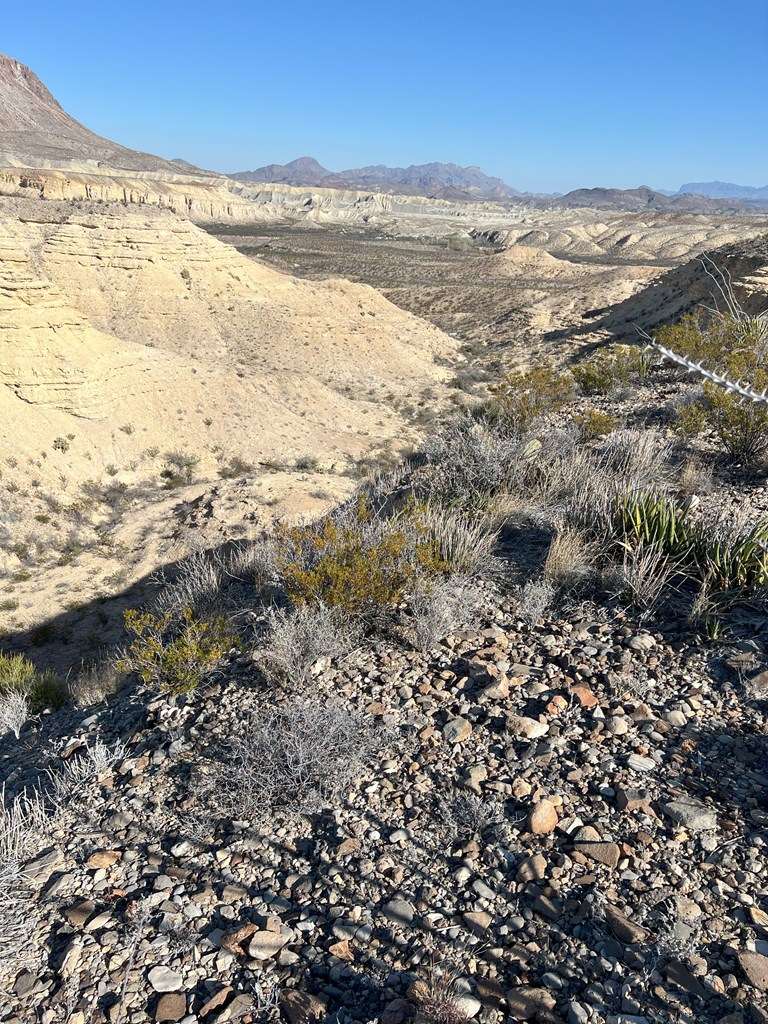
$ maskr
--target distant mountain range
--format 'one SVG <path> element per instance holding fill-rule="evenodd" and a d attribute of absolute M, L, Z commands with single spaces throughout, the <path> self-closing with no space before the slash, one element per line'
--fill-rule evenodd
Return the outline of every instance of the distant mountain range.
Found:
<path fill-rule="evenodd" d="M 768 201 L 768 185 L 760 187 L 741 185 L 725 182 L 714 181 L 710 182 L 703 182 L 687 183 L 681 186 L 676 194 L 696 194 L 718 199 L 729 198 L 755 199 Z"/>
<path fill-rule="evenodd" d="M 463 167 L 450 163 L 431 163 L 400 168 L 378 165 L 333 172 L 325 168 L 313 157 L 301 157 L 284 165 L 272 164 L 249 171 L 231 173 L 228 177 L 247 183 L 265 183 L 375 191 L 379 192 L 416 195 L 453 200 L 513 198 L 522 194 L 518 189 L 508 185 L 499 178 L 486 175 L 477 166 Z"/>

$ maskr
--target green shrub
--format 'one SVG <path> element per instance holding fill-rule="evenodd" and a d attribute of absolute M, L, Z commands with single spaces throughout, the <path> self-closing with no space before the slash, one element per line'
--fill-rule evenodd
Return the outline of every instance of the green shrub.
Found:
<path fill-rule="evenodd" d="M 575 392 L 573 381 L 569 375 L 558 372 L 548 363 L 543 363 L 526 372 L 509 374 L 489 389 L 494 397 L 499 417 L 510 424 L 517 431 L 523 434 L 535 420 L 543 416 L 559 411 L 574 398 Z"/>
<path fill-rule="evenodd" d="M 638 378 L 647 374 L 650 368 L 650 361 L 639 346 L 617 346 L 607 350 L 602 350 L 576 364 L 572 370 L 573 377 L 584 395 L 607 394 L 617 389 L 628 385 Z"/>
<path fill-rule="evenodd" d="M 596 439 L 612 432 L 617 426 L 617 420 L 612 416 L 590 406 L 584 412 L 573 415 L 572 419 L 578 430 L 580 440 L 585 443 Z"/>
<path fill-rule="evenodd" d="M 671 562 L 674 568 L 688 577 L 706 584 L 711 593 L 722 598 L 739 596 L 766 586 L 768 582 L 768 521 L 743 530 L 733 529 L 730 523 L 694 519 L 689 506 L 677 504 L 672 497 L 652 492 L 624 494 L 617 502 L 615 524 L 619 547 L 630 553 L 643 549 L 652 549 Z"/>
<path fill-rule="evenodd" d="M 704 384 L 705 397 L 704 415 L 715 431 L 727 452 L 733 459 L 751 465 L 761 462 L 768 451 L 768 407 L 745 402 L 738 395 L 727 392 L 710 382 Z M 750 380 L 751 386 L 759 391 L 768 385 L 768 373 L 762 370 L 755 370 Z"/>
<path fill-rule="evenodd" d="M 119 670 L 126 672 L 135 672 L 146 685 L 177 694 L 195 689 L 207 673 L 216 667 L 233 645 L 233 636 L 225 619 L 219 617 L 208 621 L 196 620 L 190 608 L 184 608 L 179 615 L 169 611 L 161 615 L 130 609 L 124 612 L 125 627 L 134 638 L 125 654 L 118 662 Z"/>
<path fill-rule="evenodd" d="M 277 567 L 289 598 L 294 605 L 311 604 L 328 606 L 365 620 L 374 620 L 403 601 L 410 587 L 421 576 L 447 575 L 450 567 L 424 522 L 421 508 L 413 504 L 388 520 L 375 518 L 367 501 L 361 496 L 345 516 L 329 517 L 317 524 L 284 528 L 278 532 Z"/>
<path fill-rule="evenodd" d="M 0 654 L 0 695 L 12 690 L 18 690 L 26 694 L 34 711 L 39 711 L 46 707 L 58 708 L 66 702 L 66 688 L 62 680 L 53 672 L 49 670 L 40 671 L 21 655 L 10 655 Z"/>
<path fill-rule="evenodd" d="M 656 343 L 698 365 L 691 368 L 705 376 L 707 372 L 718 374 L 731 382 L 745 382 L 757 395 L 768 388 L 768 370 L 765 366 L 767 328 L 765 318 L 745 316 L 738 311 L 732 315 L 715 315 L 707 318 L 702 311 L 685 317 L 677 324 L 663 328 L 658 332 Z M 701 432 L 705 423 L 713 429 L 731 458 L 750 464 L 759 463 L 768 451 L 768 405 L 759 401 L 745 401 L 744 396 L 707 379 L 704 385 L 704 400 L 690 406 L 678 416 L 681 431 L 688 436 Z"/>

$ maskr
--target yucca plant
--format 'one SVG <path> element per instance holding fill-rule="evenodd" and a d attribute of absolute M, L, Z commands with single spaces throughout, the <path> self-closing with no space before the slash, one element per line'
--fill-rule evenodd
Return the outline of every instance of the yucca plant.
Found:
<path fill-rule="evenodd" d="M 681 560 L 685 560 L 693 548 L 694 532 L 690 518 L 690 505 L 679 505 L 668 495 L 654 491 L 642 492 L 627 491 L 618 497 L 616 504 L 615 523 L 620 545 L 627 551 L 633 551 L 641 546 L 654 548 L 666 556 Z"/>

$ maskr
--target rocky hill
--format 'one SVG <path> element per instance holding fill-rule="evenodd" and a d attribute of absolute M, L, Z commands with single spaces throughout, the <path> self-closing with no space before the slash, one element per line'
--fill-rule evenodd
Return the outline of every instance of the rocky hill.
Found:
<path fill-rule="evenodd" d="M 0 53 L 0 166 L 40 167 L 67 167 L 73 164 L 94 163 L 130 171 L 178 173 L 180 168 L 175 162 L 125 148 L 93 133 L 70 116 L 60 105 L 32 70 L 9 56 Z M 194 168 L 196 174 L 204 175 L 208 173 Z"/>

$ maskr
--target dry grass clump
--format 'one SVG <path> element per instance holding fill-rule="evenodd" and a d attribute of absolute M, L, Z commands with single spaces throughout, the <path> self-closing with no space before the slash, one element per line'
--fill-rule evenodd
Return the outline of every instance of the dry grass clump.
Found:
<path fill-rule="evenodd" d="M 318 810 L 327 802 L 340 799 L 362 772 L 376 745 L 358 717 L 343 707 L 326 706 L 314 701 L 295 700 L 285 706 L 267 711 L 245 724 L 227 747 L 209 780 L 208 800 L 238 819 L 245 819 L 257 826 L 266 824 L 273 815 L 292 818 Z"/>
<path fill-rule="evenodd" d="M 542 619 L 545 612 L 551 605 L 555 597 L 555 589 L 550 581 L 545 579 L 534 579 L 529 581 L 519 590 L 517 611 L 520 618 L 530 625 L 537 625 Z"/>
<path fill-rule="evenodd" d="M 656 544 L 640 544 L 637 548 L 625 552 L 623 562 L 619 565 L 612 565 L 605 571 L 604 580 L 607 588 L 635 608 L 646 614 L 652 613 L 658 606 L 666 592 L 676 570 L 674 562 Z"/>
<path fill-rule="evenodd" d="M 487 507 L 489 497 L 509 487 L 511 469 L 518 459 L 521 446 L 520 439 L 502 424 L 465 415 L 448 424 L 424 443 L 423 454 L 430 469 L 428 487 L 429 498 L 439 503 L 467 508 Z"/>
<path fill-rule="evenodd" d="M 271 610 L 269 614 L 269 631 L 265 642 L 262 661 L 268 674 L 283 681 L 302 684 L 308 681 L 313 667 L 321 657 L 341 658 L 353 650 L 360 638 L 360 630 L 340 611 L 322 604 L 304 604 L 291 609 Z"/>
<path fill-rule="evenodd" d="M 410 630 L 414 646 L 419 650 L 425 652 L 430 650 L 441 640 L 463 623 L 467 622 L 479 600 L 479 596 L 469 580 L 454 576 L 446 580 L 441 580 L 431 583 L 425 580 L 410 598 Z"/>
<path fill-rule="evenodd" d="M 595 569 L 596 553 L 594 544 L 587 539 L 583 532 L 567 526 L 555 534 L 549 548 L 543 570 L 544 579 L 560 589 L 571 587 L 585 581 L 593 574 Z"/>
<path fill-rule="evenodd" d="M 26 792 L 12 799 L 6 799 L 5 789 L 0 789 L 0 961 L 9 974 L 15 974 L 30 958 L 31 942 L 38 920 L 35 899 L 24 878 L 23 865 L 37 850 L 48 820 L 42 800 L 38 794 L 30 796 Z"/>
<path fill-rule="evenodd" d="M 32 715 L 32 707 L 28 695 L 20 689 L 10 689 L 0 695 L 0 731 L 12 731 L 17 739 L 19 738 L 23 727 Z"/>

